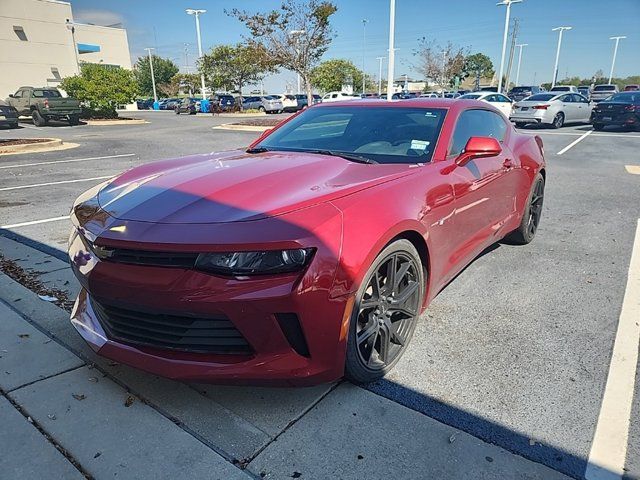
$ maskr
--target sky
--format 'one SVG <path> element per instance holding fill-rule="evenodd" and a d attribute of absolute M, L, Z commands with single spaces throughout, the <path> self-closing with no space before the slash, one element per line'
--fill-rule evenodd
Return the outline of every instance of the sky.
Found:
<path fill-rule="evenodd" d="M 599 69 L 608 76 L 611 65 L 614 43 L 609 37 L 623 34 L 628 37 L 620 41 L 614 76 L 621 77 L 640 74 L 640 0 L 525 0 L 511 6 L 511 17 L 520 19 L 518 42 L 529 44 L 523 50 L 520 84 L 538 84 L 550 81 L 553 71 L 558 34 L 551 29 L 560 26 L 573 26 L 563 36 L 558 78 L 569 76 L 590 77 Z M 105 25 L 120 23 L 127 29 L 132 61 L 144 54 L 144 47 L 155 47 L 158 55 L 170 58 L 185 71 L 185 43 L 188 44 L 188 62 L 192 72 L 198 54 L 194 18 L 185 13 L 186 8 L 206 9 L 207 13 L 201 16 L 202 42 L 204 52 L 217 45 L 238 42 L 249 32 L 239 21 L 226 15 L 223 10 L 235 7 L 253 12 L 263 12 L 279 6 L 279 0 L 71 0 L 75 21 Z M 496 5 L 496 0 L 466 0 L 444 1 L 422 0 L 396 0 L 396 78 L 406 73 L 411 77 L 420 77 L 415 70 L 416 58 L 414 54 L 419 38 L 426 37 L 442 44 L 449 41 L 458 46 L 468 48 L 471 53 L 482 52 L 490 57 L 497 72 L 499 67 L 506 7 Z M 365 54 L 364 71 L 378 77 L 378 56 L 387 57 L 389 28 L 389 0 L 333 0 L 339 9 L 331 18 L 335 38 L 323 59 L 342 58 L 351 60 L 361 69 L 363 64 L 363 45 Z M 264 79 L 265 90 L 270 93 L 281 93 L 287 84 L 296 85 L 296 75 L 286 70 Z M 368 20 L 364 30 L 362 19 Z M 511 78 L 515 78 L 515 66 Z"/>

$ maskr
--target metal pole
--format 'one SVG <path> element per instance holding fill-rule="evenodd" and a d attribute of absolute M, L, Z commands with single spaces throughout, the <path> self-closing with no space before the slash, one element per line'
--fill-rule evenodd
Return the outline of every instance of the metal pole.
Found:
<path fill-rule="evenodd" d="M 366 47 L 366 23 L 368 22 L 367 18 L 362 20 L 363 26 L 363 46 L 362 67 L 362 92 L 364 95 L 365 91 L 365 69 Z"/>
<path fill-rule="evenodd" d="M 385 57 L 376 57 L 376 58 L 379 62 L 379 69 L 378 88 L 378 94 L 379 98 L 381 96 L 382 88 L 382 64 Z"/>
<path fill-rule="evenodd" d="M 387 90 L 387 99 L 389 102 L 392 98 L 393 92 L 393 81 L 394 77 L 395 57 L 394 40 L 395 32 L 395 0 L 390 0 L 390 11 L 389 44 L 389 58 L 388 67 Z"/>
<path fill-rule="evenodd" d="M 608 83 L 611 84 L 613 76 L 614 68 L 616 60 L 618 47 L 620 38 L 625 40 L 626 36 L 617 36 L 615 37 L 610 37 L 610 40 L 615 40 L 615 44 L 613 58 L 610 72 L 609 81 Z"/>
<path fill-rule="evenodd" d="M 153 48 L 146 48 L 144 49 L 148 51 L 149 58 L 149 62 L 151 75 L 153 92 L 154 98 L 154 103 L 158 101 L 156 89 L 154 72 L 153 65 L 153 61 L 151 51 L 155 49 Z"/>
<path fill-rule="evenodd" d="M 504 66 L 506 47 L 509 27 L 510 13 L 511 3 L 519 3 L 523 0 L 504 0 L 496 5 L 506 5 L 506 10 L 504 30 L 503 34 L 502 51 L 501 57 L 499 77 L 498 88 L 498 93 L 502 93 Z"/>
<path fill-rule="evenodd" d="M 551 86 L 552 89 L 554 87 L 557 79 L 557 75 L 559 58 L 561 46 L 563 33 L 564 30 L 569 30 L 573 27 L 562 26 L 564 27 L 557 27 L 551 30 L 554 31 L 559 31 L 559 35 L 556 55 L 554 68 Z"/>
<path fill-rule="evenodd" d="M 516 86 L 520 86 L 519 82 L 520 70 L 521 66 L 522 54 L 523 47 L 528 46 L 528 44 L 519 44 L 515 46 L 519 48 L 518 65 L 517 67 L 516 82 L 515 81 Z"/>
<path fill-rule="evenodd" d="M 196 22 L 196 27 L 198 44 L 199 56 L 200 61 L 203 55 L 202 48 L 201 35 L 199 18 L 200 12 L 196 12 L 195 16 Z M 201 73 L 201 94 L 203 99 L 207 98 L 206 97 L 205 92 L 205 80 L 204 73 Z"/>

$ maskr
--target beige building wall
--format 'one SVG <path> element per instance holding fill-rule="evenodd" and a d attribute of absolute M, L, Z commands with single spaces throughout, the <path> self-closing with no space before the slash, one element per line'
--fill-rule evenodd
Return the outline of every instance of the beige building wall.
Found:
<path fill-rule="evenodd" d="M 22 86 L 58 86 L 62 78 L 76 74 L 77 66 L 72 34 L 65 24 L 67 19 L 74 21 L 71 6 L 68 2 L 53 0 L 0 0 L 0 80 L 0 98 L 5 98 Z M 78 61 L 83 62 L 116 65 L 131 69 L 131 62 L 126 29 L 77 24 L 75 28 L 76 44 L 87 44 L 101 47 L 99 52 L 78 54 Z"/>

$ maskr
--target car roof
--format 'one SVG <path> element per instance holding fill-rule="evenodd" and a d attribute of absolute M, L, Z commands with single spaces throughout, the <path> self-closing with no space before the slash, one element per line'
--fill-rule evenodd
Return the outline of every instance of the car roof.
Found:
<path fill-rule="evenodd" d="M 362 99 L 325 103 L 317 104 L 311 108 L 332 108 L 341 106 L 345 106 L 361 108 L 371 107 L 388 106 L 392 108 L 401 107 L 426 108 L 439 108 L 452 110 L 461 110 L 473 107 L 485 109 L 490 109 L 491 105 L 485 102 L 467 99 L 435 98 L 414 97 L 409 99 L 395 100 L 389 101 L 385 99 Z"/>

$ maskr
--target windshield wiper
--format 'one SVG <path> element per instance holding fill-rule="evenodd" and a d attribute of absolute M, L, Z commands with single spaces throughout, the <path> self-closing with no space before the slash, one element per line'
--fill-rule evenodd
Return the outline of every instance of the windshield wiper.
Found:
<path fill-rule="evenodd" d="M 265 147 L 256 147 L 254 148 L 250 148 L 246 150 L 246 153 L 252 154 L 263 153 L 269 151 L 269 149 Z"/>
<path fill-rule="evenodd" d="M 305 153 L 319 154 L 340 157 L 350 161 L 366 164 L 379 164 L 376 161 L 366 157 L 358 155 L 328 150 L 304 150 Z"/>

